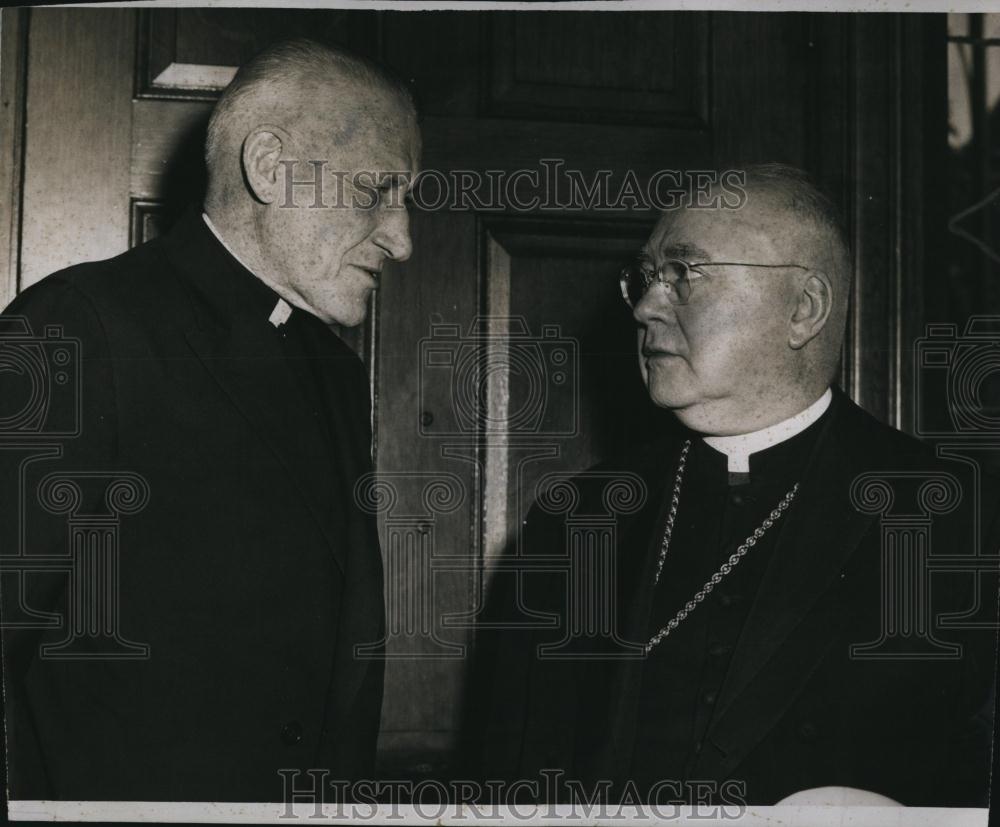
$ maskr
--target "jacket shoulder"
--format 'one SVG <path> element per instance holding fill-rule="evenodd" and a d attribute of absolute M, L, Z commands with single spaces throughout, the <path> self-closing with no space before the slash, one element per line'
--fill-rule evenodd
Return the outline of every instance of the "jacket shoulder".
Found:
<path fill-rule="evenodd" d="M 6 309 L 4 316 L 23 316 L 38 335 L 44 326 L 57 325 L 68 334 L 89 338 L 97 333 L 116 341 L 121 333 L 127 341 L 141 335 L 140 331 L 157 329 L 177 316 L 182 307 L 183 293 L 179 291 L 161 240 L 157 239 L 106 260 L 76 264 L 47 276 L 20 293 Z"/>
<path fill-rule="evenodd" d="M 912 478 L 929 480 L 936 475 L 944 475 L 952 478 L 962 492 L 978 492 L 982 503 L 1000 503 L 1000 480 L 989 466 L 976 463 L 971 457 L 963 457 L 960 452 L 942 455 L 934 443 L 924 441 L 885 424 L 847 399 L 840 426 L 842 440 L 855 458 L 853 464 L 858 472 L 884 473 L 890 476 L 901 474 Z"/>
<path fill-rule="evenodd" d="M 881 421 L 844 396 L 844 408 L 839 427 L 844 438 L 853 445 L 856 452 L 866 458 L 866 463 L 874 465 L 880 463 L 903 470 L 910 468 L 928 470 L 938 467 L 951 467 L 953 463 L 939 456 L 934 445 L 897 429 Z"/>

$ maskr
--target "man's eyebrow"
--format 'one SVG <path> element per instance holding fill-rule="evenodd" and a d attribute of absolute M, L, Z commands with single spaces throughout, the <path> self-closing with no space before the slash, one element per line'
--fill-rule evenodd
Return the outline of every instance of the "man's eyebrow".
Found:
<path fill-rule="evenodd" d="M 711 257 L 709 253 L 695 244 L 686 242 L 676 242 L 663 245 L 660 249 L 661 255 L 666 258 L 678 258 L 688 260 L 692 262 L 696 261 L 700 262 L 709 260 Z"/>

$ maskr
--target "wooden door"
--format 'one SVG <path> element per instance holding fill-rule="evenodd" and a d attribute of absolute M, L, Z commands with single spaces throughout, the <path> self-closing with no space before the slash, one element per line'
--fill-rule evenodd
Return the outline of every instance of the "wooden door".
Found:
<path fill-rule="evenodd" d="M 807 167 L 839 198 L 852 224 L 857 287 L 842 380 L 853 396 L 886 420 L 909 426 L 909 378 L 904 346 L 921 317 L 922 277 L 914 239 L 919 228 L 921 133 L 920 62 L 922 25 L 917 16 L 631 12 L 617 13 L 406 12 L 197 9 L 37 9 L 4 13 L 2 87 L 5 100 L 2 229 L 9 243 L 0 301 L 68 263 L 111 256 L 164 230 L 183 203 L 199 195 L 201 134 L 213 101 L 238 64 L 273 39 L 294 33 L 323 37 L 384 61 L 415 83 L 423 108 L 424 168 L 447 176 L 522 173 L 504 206 L 414 211 L 414 257 L 387 273 L 364 328 L 343 333 L 369 365 L 379 472 L 396 501 L 383 500 L 379 518 L 386 564 L 390 635 L 380 757 L 386 775 L 443 774 L 454 751 L 473 628 L 493 562 L 511 545 L 541 476 L 586 467 L 670 421 L 648 403 L 639 381 L 631 320 L 617 293 L 618 265 L 644 240 L 657 214 L 652 209 L 529 203 L 538 190 L 530 180 L 559 164 L 586 182 L 605 179 L 613 197 L 632 175 L 642 184 L 661 170 L 701 170 L 736 161 L 776 160 Z"/>

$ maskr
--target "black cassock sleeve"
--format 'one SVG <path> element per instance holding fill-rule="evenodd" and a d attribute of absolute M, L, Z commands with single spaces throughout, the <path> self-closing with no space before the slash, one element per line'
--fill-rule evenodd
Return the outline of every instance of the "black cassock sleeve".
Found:
<path fill-rule="evenodd" d="M 32 700 L 25 688 L 25 679 L 44 643 L 57 643 L 66 637 L 69 574 L 58 558 L 71 559 L 69 511 L 90 512 L 100 503 L 73 502 L 77 493 L 84 498 L 99 496 L 95 488 L 58 485 L 58 479 L 83 473 L 113 471 L 117 463 L 114 366 L 99 314 L 85 294 L 70 280 L 57 273 L 25 291 L 0 316 L 0 593 L 3 623 L 2 656 L 9 791 L 11 799 L 36 799 L 58 796 L 58 780 L 46 776 L 43 745 L 37 741 Z"/>

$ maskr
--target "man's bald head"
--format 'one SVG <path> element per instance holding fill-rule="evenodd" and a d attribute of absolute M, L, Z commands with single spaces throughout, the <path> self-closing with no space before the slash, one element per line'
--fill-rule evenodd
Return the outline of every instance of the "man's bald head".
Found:
<path fill-rule="evenodd" d="M 332 106 L 335 111 L 327 114 L 339 117 L 343 138 L 348 139 L 359 108 L 371 96 L 386 96 L 394 98 L 416 115 L 416 106 L 412 93 L 402 81 L 383 67 L 361 56 L 304 37 L 272 44 L 241 67 L 216 104 L 208 124 L 205 148 L 205 158 L 209 181 L 208 200 L 217 200 L 229 174 L 238 174 L 242 143 L 251 130 L 263 124 L 273 124 L 287 130 L 312 129 L 311 118 Z"/>
<path fill-rule="evenodd" d="M 830 278 L 834 294 L 830 316 L 816 340 L 813 358 L 817 371 L 826 374 L 827 382 L 833 379 L 841 349 L 852 279 L 852 263 L 847 237 L 838 210 L 831 200 L 815 185 L 803 170 L 784 164 L 768 163 L 745 167 L 747 200 L 744 209 L 763 223 L 771 225 L 769 234 L 776 249 L 790 261 L 796 261 L 823 272 Z"/>

